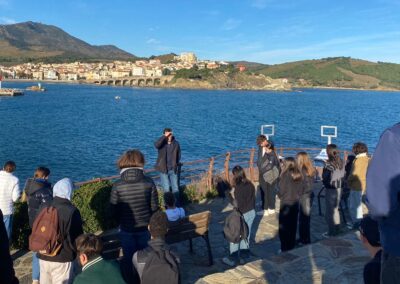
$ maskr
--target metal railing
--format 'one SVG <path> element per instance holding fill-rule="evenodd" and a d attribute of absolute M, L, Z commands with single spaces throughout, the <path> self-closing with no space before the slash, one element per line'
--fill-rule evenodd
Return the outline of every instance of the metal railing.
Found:
<path fill-rule="evenodd" d="M 203 182 L 207 187 L 211 188 L 216 177 L 219 177 L 227 181 L 230 181 L 230 171 L 234 166 L 239 165 L 245 169 L 249 179 L 254 182 L 258 180 L 258 171 L 256 163 L 256 149 L 254 148 L 233 151 L 211 157 L 212 158 L 184 162 L 180 164 L 178 174 L 180 178 L 180 184 L 187 184 Z M 322 148 L 290 148 L 280 147 L 275 149 L 278 156 L 283 157 L 294 156 L 299 152 L 303 151 L 308 153 L 311 159 L 318 155 Z M 75 186 L 80 186 L 91 183 L 108 180 L 112 181 L 120 178 L 119 174 L 113 176 L 103 177 L 76 183 Z M 151 177 L 158 183 L 160 178 L 158 172 L 154 169 L 146 169 L 145 173 Z M 341 151 L 344 159 L 347 160 L 348 151 Z"/>

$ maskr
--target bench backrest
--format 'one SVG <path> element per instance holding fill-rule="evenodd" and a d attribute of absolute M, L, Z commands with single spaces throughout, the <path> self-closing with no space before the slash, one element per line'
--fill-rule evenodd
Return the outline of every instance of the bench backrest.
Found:
<path fill-rule="evenodd" d="M 166 236 L 166 242 L 170 244 L 173 243 L 179 242 L 193 238 L 201 236 L 208 232 L 208 229 L 211 217 L 211 211 L 205 211 L 199 213 L 190 215 L 183 218 L 179 220 L 174 222 L 170 222 L 169 230 Z"/>

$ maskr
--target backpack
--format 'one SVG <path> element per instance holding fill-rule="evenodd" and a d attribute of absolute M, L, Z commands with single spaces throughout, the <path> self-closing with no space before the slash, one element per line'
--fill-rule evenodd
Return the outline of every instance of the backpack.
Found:
<path fill-rule="evenodd" d="M 331 176 L 330 183 L 331 187 L 337 189 L 342 188 L 344 187 L 345 171 L 345 166 L 342 166 L 342 169 L 336 168 L 331 172 Z"/>
<path fill-rule="evenodd" d="M 176 284 L 180 283 L 179 272 L 179 267 L 175 256 L 171 253 L 169 249 L 164 249 L 156 250 L 152 248 L 147 257 L 145 265 L 143 269 L 141 280 L 141 284 Z"/>
<path fill-rule="evenodd" d="M 38 215 L 33 223 L 31 236 L 30 234 L 29 239 L 29 250 L 36 252 L 46 256 L 52 257 L 56 256 L 62 247 L 62 237 L 60 232 L 59 223 L 58 213 L 56 207 L 50 206 L 42 209 Z"/>
<path fill-rule="evenodd" d="M 240 243 L 241 240 L 247 240 L 249 233 L 248 225 L 245 221 L 243 216 L 236 206 L 235 206 L 233 211 L 226 217 L 224 226 L 223 231 L 226 241 L 227 240 L 232 243 Z"/>

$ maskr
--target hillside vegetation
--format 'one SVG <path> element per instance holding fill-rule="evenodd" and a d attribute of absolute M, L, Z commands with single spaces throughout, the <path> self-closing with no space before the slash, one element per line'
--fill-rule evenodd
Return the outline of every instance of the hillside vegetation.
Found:
<path fill-rule="evenodd" d="M 77 38 L 70 35 L 58 27 L 32 22 L 26 22 L 9 25 L 0 25 L 0 64 L 15 64 L 29 62 L 60 62 L 106 60 L 135 60 L 137 57 L 112 45 L 105 45 L 97 46 L 91 45 Z"/>
<path fill-rule="evenodd" d="M 312 86 L 335 87 L 360 88 L 373 89 L 400 89 L 400 64 L 379 62 L 377 63 L 345 57 L 338 57 L 336 58 L 328 58 L 316 60 L 308 60 L 275 65 L 271 65 L 254 68 L 249 68 L 250 72 L 263 74 L 272 78 L 287 78 L 290 82 L 296 86 Z"/>

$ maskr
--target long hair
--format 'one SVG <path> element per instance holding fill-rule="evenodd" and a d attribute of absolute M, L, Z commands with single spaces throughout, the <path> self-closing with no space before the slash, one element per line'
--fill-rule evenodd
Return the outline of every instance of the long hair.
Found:
<path fill-rule="evenodd" d="M 234 185 L 245 184 L 249 182 L 249 181 L 246 176 L 245 172 L 241 166 L 237 165 L 232 170 L 233 177 L 233 181 Z"/>
<path fill-rule="evenodd" d="M 293 180 L 294 181 L 298 181 L 302 180 L 302 174 L 296 163 L 296 160 L 292 157 L 286 157 L 284 161 L 284 169 L 282 173 L 282 175 L 287 172 L 290 174 Z"/>
<path fill-rule="evenodd" d="M 301 172 L 304 171 L 308 177 L 314 177 L 315 175 L 315 169 L 307 153 L 305 152 L 298 152 L 296 156 L 296 162 L 298 167 Z"/>
<path fill-rule="evenodd" d="M 340 156 L 340 153 L 337 147 L 337 145 L 333 144 L 329 144 L 326 149 L 328 157 L 328 162 L 329 162 L 337 169 L 342 169 L 344 165 L 343 166 L 343 162 Z"/>

